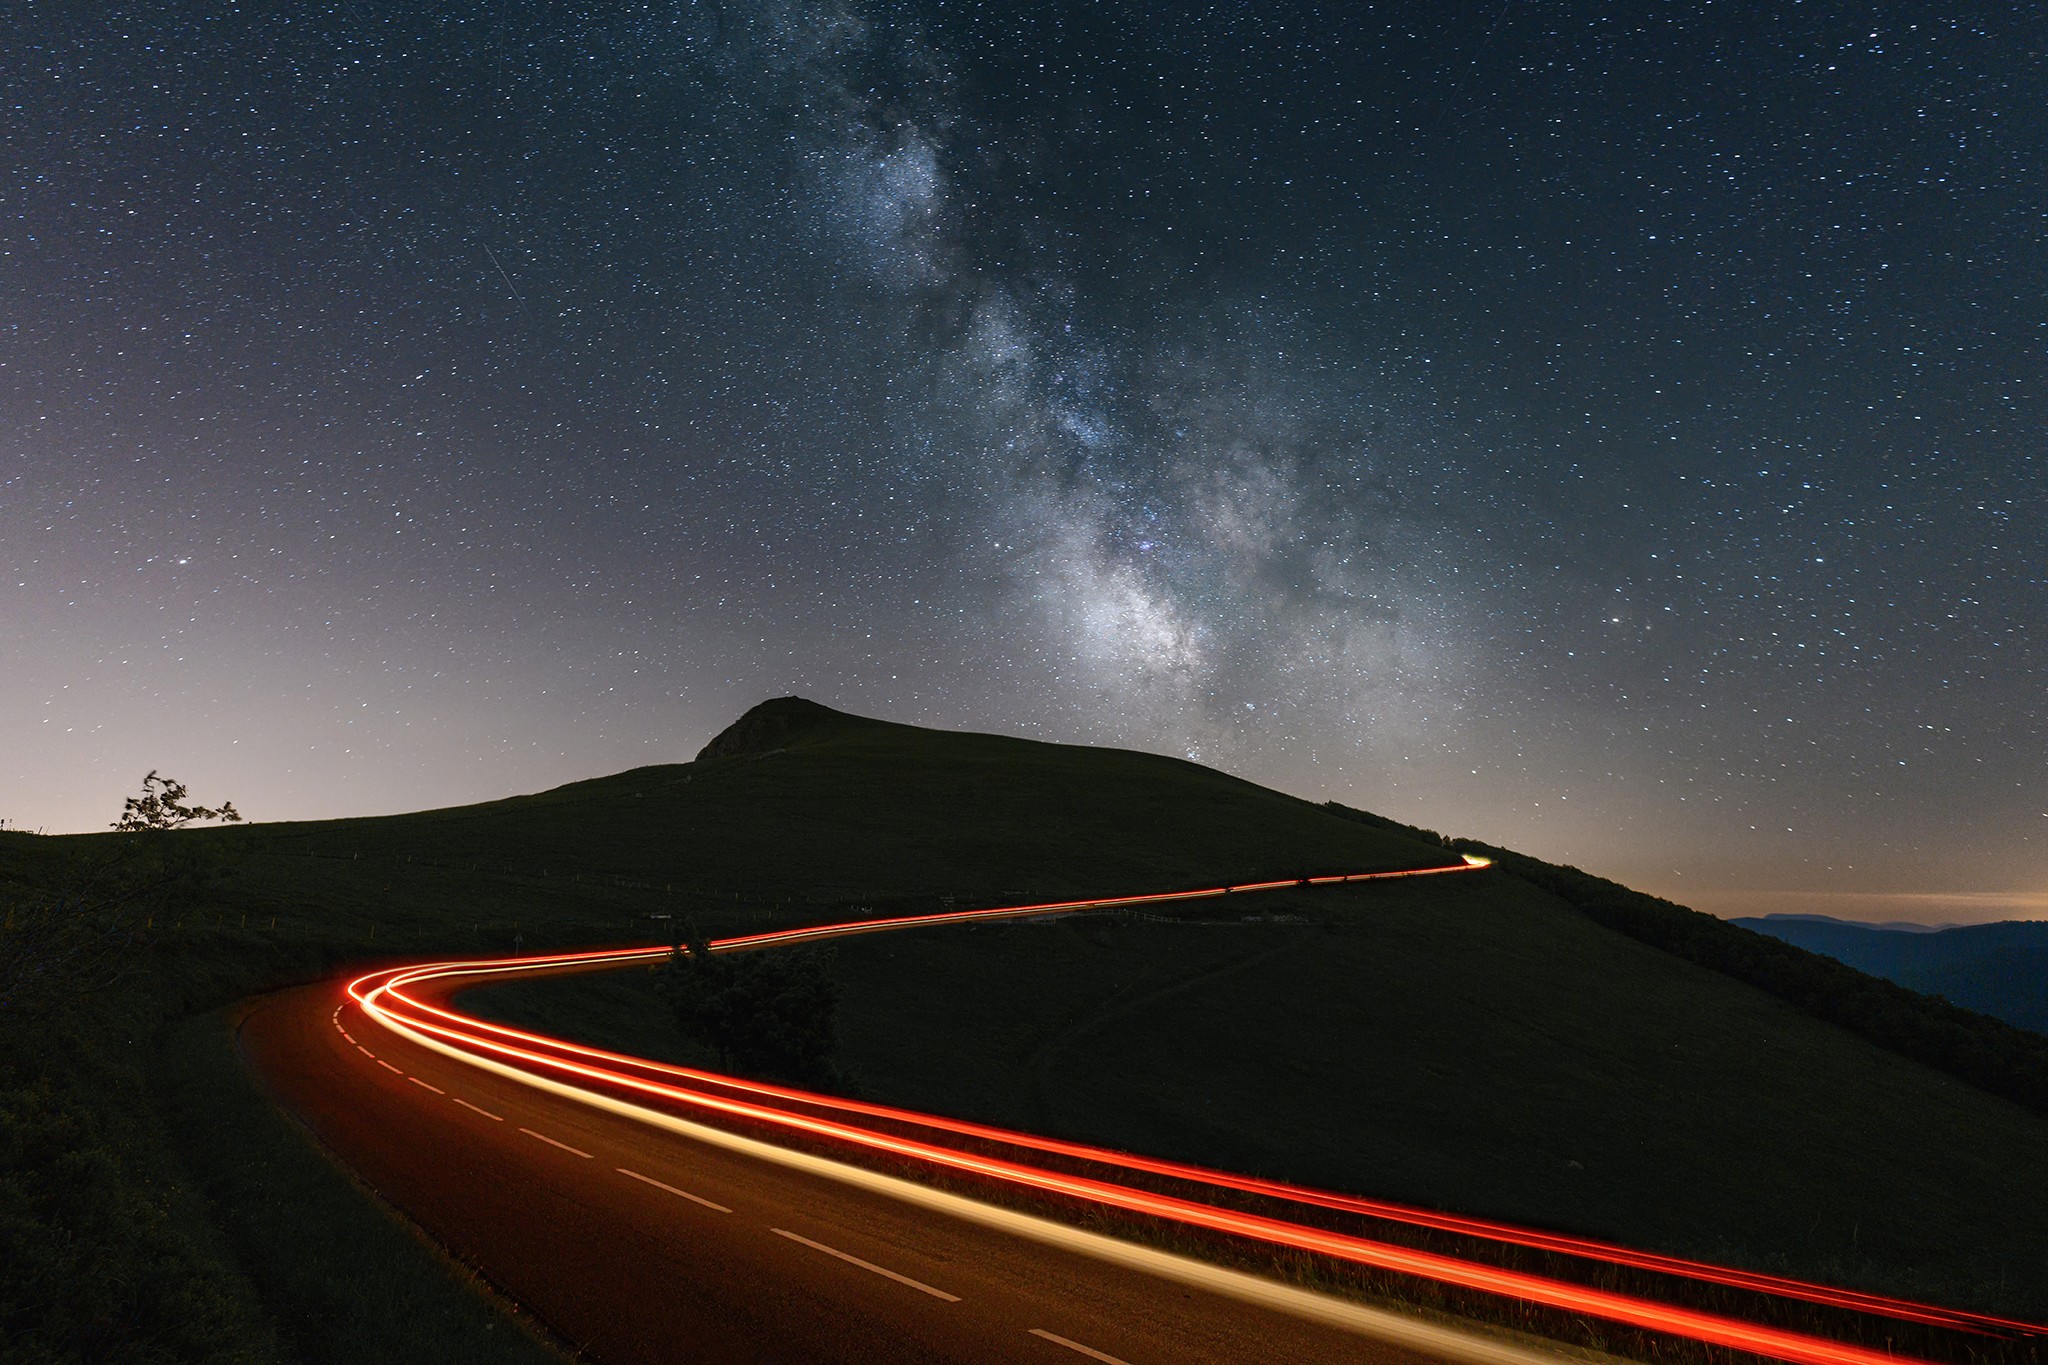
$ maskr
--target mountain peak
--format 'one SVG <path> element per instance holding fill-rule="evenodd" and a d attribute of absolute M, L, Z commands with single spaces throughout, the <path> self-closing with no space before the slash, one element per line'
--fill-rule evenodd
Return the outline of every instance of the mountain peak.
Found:
<path fill-rule="evenodd" d="M 827 725 L 860 720 L 797 695 L 766 700 L 751 708 L 709 742 L 696 756 L 698 760 L 758 754 L 786 746 L 791 739 Z"/>

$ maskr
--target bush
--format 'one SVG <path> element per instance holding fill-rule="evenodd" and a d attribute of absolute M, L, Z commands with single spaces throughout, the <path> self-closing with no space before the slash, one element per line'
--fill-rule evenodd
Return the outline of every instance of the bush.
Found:
<path fill-rule="evenodd" d="M 716 1049 L 722 1065 L 758 1078 L 817 1088 L 841 1088 L 845 1080 L 836 1068 L 838 987 L 823 949 L 801 949 L 715 954 L 693 929 L 663 969 L 657 986 L 681 1030 Z"/>

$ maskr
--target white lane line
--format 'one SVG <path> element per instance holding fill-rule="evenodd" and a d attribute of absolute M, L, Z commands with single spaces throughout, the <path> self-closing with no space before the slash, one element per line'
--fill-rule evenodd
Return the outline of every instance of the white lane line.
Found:
<path fill-rule="evenodd" d="M 377 1064 L 396 1074 L 404 1075 L 401 1069 L 386 1061 L 379 1059 Z"/>
<path fill-rule="evenodd" d="M 356 1044 L 356 1040 L 344 1028 L 339 1031 L 345 1039 L 352 1044 Z"/>
<path fill-rule="evenodd" d="M 376 1055 L 358 1043 L 354 1045 L 365 1055 L 375 1060 Z"/>
<path fill-rule="evenodd" d="M 960 1302 L 959 1297 L 847 1253 L 780 1228 L 770 1228 L 777 1235 L 802 1244 L 887 1278 L 948 1302 Z"/>
<path fill-rule="evenodd" d="M 408 1076 L 408 1079 L 413 1083 L 429 1090 L 436 1094 L 445 1096 L 446 1092 L 416 1077 Z"/>
<path fill-rule="evenodd" d="M 522 1127 L 519 1131 L 583 1158 L 590 1159 L 592 1154 L 580 1150 L 533 1130 Z"/>
<path fill-rule="evenodd" d="M 1031 1334 L 1101 1362 L 1105 1362 L 1109 1365 L 1130 1365 L 1126 1361 L 1043 1329 L 1035 1328 L 1029 1330 Z"/>
<path fill-rule="evenodd" d="M 459 1097 L 449 1096 L 454 1102 L 472 1110 L 494 1121 L 504 1121 L 501 1116 L 479 1107 Z"/>
<path fill-rule="evenodd" d="M 714 1210 L 725 1213 L 732 1213 L 730 1208 L 626 1168 L 615 1168 L 619 1173 Z"/>

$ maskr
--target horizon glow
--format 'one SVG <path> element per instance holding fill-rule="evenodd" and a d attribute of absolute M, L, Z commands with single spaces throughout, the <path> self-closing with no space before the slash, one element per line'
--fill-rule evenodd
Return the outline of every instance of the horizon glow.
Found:
<path fill-rule="evenodd" d="M 526 16 L 375 3 L 313 16 L 168 4 L 137 15 L 26 14 L 11 36 L 10 202 L 0 253 L 12 303 L 0 353 L 0 703 L 13 721 L 0 763 L 0 817 L 9 829 L 101 829 L 151 767 L 263 820 L 386 813 L 480 801 L 689 755 L 751 704 L 784 693 L 891 720 L 1177 753 L 1277 788 L 1563 861 L 1722 915 L 1856 897 L 1850 918 L 2048 916 L 2048 588 L 2039 204 L 2048 198 L 2048 15 L 1977 5 L 1926 18 L 1642 11 L 1592 4 L 1346 18 L 1284 4 L 1158 23 L 1101 7 L 761 4 Z"/>

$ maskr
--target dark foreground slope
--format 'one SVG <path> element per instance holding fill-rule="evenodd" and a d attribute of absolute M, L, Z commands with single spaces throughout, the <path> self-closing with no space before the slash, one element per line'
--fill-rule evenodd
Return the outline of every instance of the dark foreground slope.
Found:
<path fill-rule="evenodd" d="M 320 1159 L 247 1081 L 232 1053 L 231 1017 L 210 1013 L 244 996 L 390 958 L 648 939 L 667 930 L 650 916 L 692 913 L 713 931 L 805 921 L 857 905 L 934 906 L 943 898 L 1045 897 L 1337 868 L 1415 866 L 1443 860 L 1441 848 L 1348 824 L 1291 798 L 1168 758 L 890 726 L 787 700 L 752 711 L 696 763 L 651 768 L 483 806 L 394 817 L 192 831 L 167 836 L 42 838 L 0 831 L 0 1360 L 217 1361 L 544 1358 L 548 1352 L 481 1304 L 459 1267 L 444 1266 Z"/>
<path fill-rule="evenodd" d="M 1366 824 L 1174 759 L 884 725 L 784 701 L 754 711 L 700 758 L 477 807 L 393 817 L 185 833 L 157 841 L 0 835 L 0 958 L 58 966 L 0 1010 L 0 1339 L 38 1359 L 217 1360 L 499 1359 L 541 1349 L 476 1304 L 472 1291 L 309 1151 L 239 1072 L 219 1007 L 254 992 L 399 957 L 649 939 L 684 912 L 714 933 L 813 920 L 859 907 L 1092 894 L 1449 860 L 1440 842 Z M 1031 925 L 846 945 L 848 1059 L 874 1089 L 923 1104 L 1359 1188 L 1586 1228 L 2039 1313 L 2048 1126 L 2013 1107 L 1789 1012 L 1744 985 L 1626 939 L 1510 878 L 1490 873 L 1409 889 L 1270 904 L 1299 923 Z M 665 1028 L 625 979 L 599 1007 L 643 1037 Z M 1926 1228 L 1925 1251 L 1899 1246 L 1907 1225 Z M 1963 1223 L 1982 1230 L 1977 1249 L 1957 1248 Z"/>
<path fill-rule="evenodd" d="M 1958 1302 L 2048 1312 L 2048 1121 L 1805 1016 L 1761 992 L 1605 930 L 1545 894 L 1491 874 L 1285 898 L 1303 925 L 1130 922 L 977 930 L 987 940 L 851 941 L 841 953 L 850 995 L 848 1064 L 888 1096 L 1115 1145 L 1721 1260 Z"/>
<path fill-rule="evenodd" d="M 859 938 L 838 944 L 843 1063 L 869 1098 L 1216 1166 L 1599 1236 L 1686 1255 L 2038 1317 L 2048 1310 L 2048 1120 L 1803 1014 L 1765 993 L 1604 928 L 1537 887 L 1491 872 L 1320 892 L 1285 892 L 1197 914 L 1087 919 Z M 501 986 L 466 997 L 488 1013 L 682 1061 L 713 1063 L 673 1032 L 644 972 Z"/>
<path fill-rule="evenodd" d="M 1159 1154 L 1959 1303 L 2048 1315 L 2048 1119 L 1845 1030 L 1735 977 L 1618 932 L 1605 918 L 1522 877 L 1499 871 L 1459 878 L 1295 895 L 1189 915 L 939 931 L 846 942 L 836 956 L 845 994 L 844 1062 L 875 1098 Z M 523 1022 L 574 1028 L 623 1046 L 681 1053 L 643 976 L 499 987 L 480 1002 Z M 1156 822 L 1157 858 L 1185 837 L 1166 799 Z M 927 761 L 950 767 L 953 736 L 915 739 Z M 1230 838 L 1227 821 L 1189 821 L 1204 842 Z M 1408 838 L 1442 861 L 1424 832 L 1372 825 L 1372 832 Z M 1078 764 L 1089 751 L 1053 751 L 1039 761 Z M 1199 771 L 1161 762 L 1161 771 L 1192 783 Z M 1254 861 L 1283 825 L 1260 830 Z"/>

